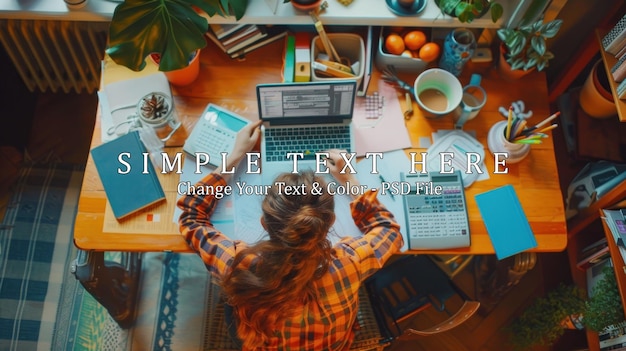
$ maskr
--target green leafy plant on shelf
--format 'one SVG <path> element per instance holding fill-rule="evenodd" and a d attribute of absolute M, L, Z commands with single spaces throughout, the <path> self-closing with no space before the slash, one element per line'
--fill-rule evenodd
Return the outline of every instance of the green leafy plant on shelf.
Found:
<path fill-rule="evenodd" d="M 481 17 L 488 12 L 493 23 L 497 22 L 497 20 L 501 18 L 503 14 L 503 6 L 498 2 L 490 0 L 435 0 L 435 2 L 442 12 L 448 15 L 456 17 L 461 23 L 470 23 L 475 19 Z"/>
<path fill-rule="evenodd" d="M 617 286 L 617 282 L 614 271 L 612 266 L 605 266 L 602 270 L 603 276 L 594 287 L 590 298 L 586 301 L 583 322 L 586 327 L 594 331 L 599 332 L 607 327 L 624 321 L 625 317 L 621 301 L 621 297 Z"/>
<path fill-rule="evenodd" d="M 545 296 L 536 298 L 530 306 L 506 328 L 509 333 L 509 340 L 516 350 L 527 350 L 534 346 L 542 345 L 546 346 L 551 344 L 559 338 L 564 332 L 563 322 L 570 316 L 584 313 L 586 295 L 584 291 L 576 286 L 570 285 L 560 284 L 557 288 L 551 291 Z"/>
<path fill-rule="evenodd" d="M 554 54 L 547 49 L 546 40 L 555 37 L 559 30 L 563 21 L 559 19 L 544 23 L 542 19 L 533 23 L 515 28 L 501 28 L 497 30 L 497 34 L 503 45 L 506 62 L 510 65 L 512 70 L 522 70 L 526 71 L 535 68 L 540 72 L 547 67 Z"/>
<path fill-rule="evenodd" d="M 109 44 L 106 52 L 115 62 L 136 71 L 142 70 L 146 65 L 145 58 L 152 53 L 160 55 L 159 70 L 164 71 L 171 71 L 186 67 L 189 63 L 190 57 L 198 50 L 206 47 L 205 33 L 208 29 L 208 22 L 206 16 L 211 17 L 217 14 L 224 17 L 233 16 L 237 20 L 242 19 L 248 4 L 248 0 L 126 0 L 116 6 L 109 28 Z"/>

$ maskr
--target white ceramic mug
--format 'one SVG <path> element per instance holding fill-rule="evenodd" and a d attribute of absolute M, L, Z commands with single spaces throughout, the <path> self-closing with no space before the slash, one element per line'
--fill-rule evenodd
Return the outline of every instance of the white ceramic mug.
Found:
<path fill-rule="evenodd" d="M 417 77 L 414 83 L 414 94 L 418 105 L 426 118 L 440 118 L 454 111 L 460 105 L 463 94 L 463 88 L 457 77 L 450 73 L 442 69 L 436 68 L 432 68 L 424 71 Z"/>
<path fill-rule="evenodd" d="M 463 89 L 463 94 L 461 102 L 456 111 L 455 126 L 456 129 L 462 129 L 464 124 L 468 121 L 476 117 L 485 104 L 487 99 L 487 95 L 484 89 L 480 86 L 481 80 L 481 76 L 478 74 L 472 74 L 469 85 L 465 86 Z"/>

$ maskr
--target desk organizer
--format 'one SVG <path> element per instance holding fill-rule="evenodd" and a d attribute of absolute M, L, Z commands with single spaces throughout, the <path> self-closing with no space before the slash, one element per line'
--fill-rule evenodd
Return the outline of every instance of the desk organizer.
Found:
<path fill-rule="evenodd" d="M 394 66 L 396 71 L 402 73 L 411 73 L 418 74 L 427 69 L 428 63 L 418 58 L 413 58 L 404 56 L 388 54 L 384 50 L 384 44 L 387 32 L 383 27 L 380 32 L 378 48 L 376 53 L 375 62 L 377 68 L 382 71 L 388 68 L 388 66 Z"/>
<path fill-rule="evenodd" d="M 346 33 L 327 33 L 328 38 L 341 58 L 346 58 L 352 66 L 357 61 L 359 62 L 358 69 L 353 78 L 347 78 L 327 77 L 316 74 L 315 70 L 312 70 L 311 75 L 312 81 L 357 80 L 357 87 L 359 87 L 364 75 L 364 68 L 365 48 L 363 38 L 356 34 Z M 325 53 L 319 36 L 315 36 L 312 40 L 311 47 L 311 62 L 314 62 L 319 52 Z"/>

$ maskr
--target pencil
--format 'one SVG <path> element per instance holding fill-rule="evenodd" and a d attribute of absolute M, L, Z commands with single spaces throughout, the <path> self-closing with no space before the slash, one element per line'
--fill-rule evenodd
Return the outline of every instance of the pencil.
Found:
<path fill-rule="evenodd" d="M 520 140 L 514 141 L 514 143 L 523 144 L 539 144 L 543 142 L 539 139 L 522 139 Z"/>
<path fill-rule="evenodd" d="M 553 114 L 529 129 L 528 131 L 533 131 L 544 126 L 546 124 L 550 122 L 560 115 L 560 111 L 557 111 L 557 112 Z"/>
<path fill-rule="evenodd" d="M 506 130 L 505 138 L 510 141 L 510 136 L 512 120 L 512 116 L 513 116 L 512 112 L 512 108 L 510 105 L 508 112 L 508 116 Z"/>
<path fill-rule="evenodd" d="M 522 119 L 515 125 L 515 128 L 513 128 L 513 133 L 512 138 L 517 138 L 525 128 L 527 123 L 526 120 Z"/>
<path fill-rule="evenodd" d="M 539 130 L 534 133 L 545 133 L 545 132 L 553 129 L 557 127 L 559 125 L 557 124 L 553 124 L 549 126 Z"/>

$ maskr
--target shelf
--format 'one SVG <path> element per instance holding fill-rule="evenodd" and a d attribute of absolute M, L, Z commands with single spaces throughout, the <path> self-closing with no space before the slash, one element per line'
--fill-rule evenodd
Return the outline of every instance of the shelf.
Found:
<path fill-rule="evenodd" d="M 384 0 L 355 0 L 348 6 L 342 5 L 336 1 L 327 0 L 330 6 L 320 16 L 324 24 L 331 25 L 366 25 L 389 26 L 444 27 L 500 28 L 506 20 L 522 6 L 519 1 L 511 0 L 503 0 L 499 1 L 503 6 L 505 15 L 498 22 L 493 23 L 488 14 L 470 23 L 461 23 L 455 18 L 443 15 L 433 0 L 426 0 L 427 4 L 423 12 L 415 16 L 397 16 L 388 9 Z M 0 0 L 0 18 L 27 19 L 50 19 L 84 21 L 110 21 L 113 12 L 118 2 L 107 0 L 89 0 L 84 8 L 76 10 L 69 10 L 62 0 L 35 0 L 26 2 L 11 0 Z M 250 0 L 245 15 L 239 22 L 257 24 L 312 25 L 312 21 L 307 13 L 297 10 L 289 3 L 283 3 L 283 0 Z M 212 16 L 211 21 L 217 23 L 234 23 L 234 18 L 225 18 L 218 16 Z M 273 1 L 277 1 L 276 13 L 273 12 L 269 4 Z"/>
<path fill-rule="evenodd" d="M 618 119 L 622 122 L 626 122 L 626 100 L 622 100 L 618 98 L 617 91 L 617 84 L 612 78 L 611 72 L 611 68 L 618 60 L 611 54 L 605 51 L 602 45 L 602 39 L 604 35 L 597 31 L 596 32 L 597 38 L 599 42 L 600 51 L 611 89 L 612 94 L 617 108 Z M 605 31 L 601 33 L 605 33 Z"/>

